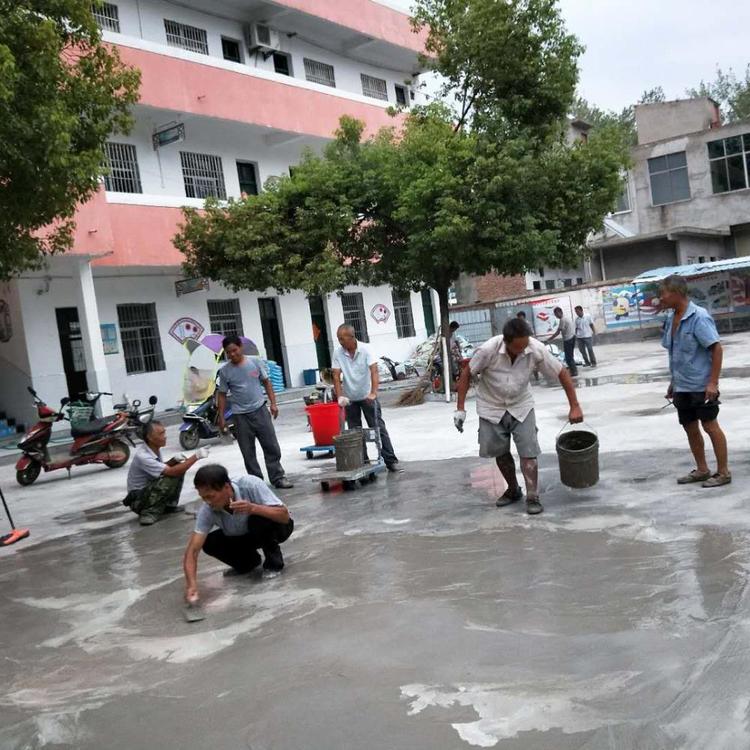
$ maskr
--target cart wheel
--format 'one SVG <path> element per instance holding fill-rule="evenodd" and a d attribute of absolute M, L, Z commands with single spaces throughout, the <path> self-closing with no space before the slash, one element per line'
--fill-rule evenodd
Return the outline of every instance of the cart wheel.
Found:
<path fill-rule="evenodd" d="M 369 482 L 374 483 L 377 479 L 377 474 L 374 472 L 369 475 L 368 480 Z"/>
<path fill-rule="evenodd" d="M 352 491 L 356 489 L 356 482 L 351 480 L 346 480 L 342 483 L 345 491 Z"/>
<path fill-rule="evenodd" d="M 314 455 L 313 451 L 306 451 L 306 458 L 309 459 L 313 459 Z"/>
<path fill-rule="evenodd" d="M 327 455 L 329 458 L 333 458 L 335 456 L 335 452 L 333 450 L 329 450 L 331 451 L 328 451 Z"/>
<path fill-rule="evenodd" d="M 369 477 L 363 477 L 358 480 L 361 486 L 366 486 L 370 481 Z"/>
<path fill-rule="evenodd" d="M 321 488 L 323 492 L 327 492 L 330 491 L 330 486 L 329 482 L 325 481 L 324 481 L 322 482 L 321 483 Z"/>

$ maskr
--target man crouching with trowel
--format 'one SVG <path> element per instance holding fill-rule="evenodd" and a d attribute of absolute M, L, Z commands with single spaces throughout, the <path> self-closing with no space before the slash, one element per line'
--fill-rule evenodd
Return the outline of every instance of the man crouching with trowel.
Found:
<path fill-rule="evenodd" d="M 538 442 L 533 399 L 529 383 L 534 371 L 538 370 L 550 379 L 557 378 L 564 389 L 570 407 L 568 418 L 571 423 L 583 422 L 583 415 L 570 374 L 542 343 L 533 338 L 531 329 L 523 319 L 515 318 L 508 321 L 503 328 L 503 335 L 491 338 L 477 349 L 468 368 L 463 369 L 458 383 L 457 408 L 454 417 L 454 425 L 461 433 L 466 418 L 465 401 L 472 375 L 476 377 L 477 407 L 479 418 L 479 457 L 493 457 L 507 484 L 507 489 L 495 503 L 499 508 L 522 500 L 523 494 L 516 477 L 514 460 L 510 452 L 511 435 L 518 451 L 527 493 L 526 510 L 531 515 L 543 512 L 538 493 L 538 457 L 541 452 Z"/>
<path fill-rule="evenodd" d="M 207 554 L 220 560 L 230 566 L 225 575 L 249 573 L 262 562 L 258 550 L 262 549 L 264 557 L 263 568 L 269 572 L 280 572 L 285 565 L 279 545 L 288 539 L 295 526 L 286 506 L 260 478 L 248 474 L 231 481 L 224 466 L 213 464 L 200 468 L 194 478 L 194 485 L 204 503 L 197 513 L 194 531 L 190 538 L 183 560 L 186 588 L 185 597 L 188 605 L 196 605 L 199 600 L 197 581 L 197 561 L 201 549 Z"/>

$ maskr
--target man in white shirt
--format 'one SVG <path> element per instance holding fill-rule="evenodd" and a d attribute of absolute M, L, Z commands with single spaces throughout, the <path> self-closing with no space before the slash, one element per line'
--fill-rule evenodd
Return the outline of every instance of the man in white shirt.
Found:
<path fill-rule="evenodd" d="M 575 387 L 569 374 L 543 344 L 532 337 L 531 329 L 525 321 L 514 317 L 505 324 L 502 336 L 493 337 L 478 348 L 468 367 L 463 371 L 458 384 L 457 407 L 453 423 L 461 433 L 466 418 L 465 399 L 473 375 L 477 380 L 477 412 L 480 418 L 479 433 L 480 456 L 494 458 L 507 484 L 506 492 L 497 500 L 496 505 L 502 507 L 521 500 L 524 496 L 516 478 L 515 463 L 510 451 L 511 435 L 518 451 L 527 493 L 527 513 L 533 515 L 543 512 L 538 493 L 538 457 L 541 452 L 538 442 L 533 399 L 529 382 L 535 368 L 550 378 L 557 378 L 564 389 L 569 405 L 568 419 L 572 423 L 583 422 L 583 414 L 577 399 Z"/>
<path fill-rule="evenodd" d="M 575 326 L 575 335 L 579 350 L 584 360 L 585 366 L 596 367 L 597 363 L 593 347 L 593 338 L 595 330 L 592 318 L 588 313 L 584 313 L 583 307 L 579 305 L 574 308 L 576 313 Z"/>
<path fill-rule="evenodd" d="M 565 360 L 570 373 L 574 377 L 578 375 L 577 366 L 575 362 L 575 352 L 576 338 L 575 327 L 572 321 L 564 317 L 563 311 L 559 306 L 553 309 L 554 316 L 559 320 L 559 326 L 557 330 L 547 341 L 548 344 L 558 336 L 562 336 Z"/>
<path fill-rule="evenodd" d="M 388 470 L 392 472 L 399 472 L 398 463 L 382 414 L 382 409 L 377 398 L 379 379 L 377 360 L 367 347 L 357 340 L 354 327 L 344 324 L 337 329 L 337 337 L 341 346 L 334 352 L 332 367 L 335 391 L 339 405 L 346 408 L 346 422 L 351 429 L 361 428 L 363 413 L 370 429 L 379 426 L 382 456 Z"/>

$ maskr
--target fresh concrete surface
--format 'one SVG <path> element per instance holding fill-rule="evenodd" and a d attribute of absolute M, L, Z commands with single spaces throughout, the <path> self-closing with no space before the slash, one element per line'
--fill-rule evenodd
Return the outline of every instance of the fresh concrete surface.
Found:
<path fill-rule="evenodd" d="M 686 442 L 673 408 L 662 409 L 666 380 L 663 354 L 655 342 L 599 347 L 600 368 L 582 371 L 579 395 L 588 423 L 600 433 L 601 482 L 589 490 L 572 491 L 560 486 L 553 444 L 567 412 L 560 388 L 535 387 L 543 456 L 541 478 L 546 514 L 530 519 L 520 507 L 494 508 L 503 481 L 490 462 L 477 459 L 473 404 L 464 435 L 452 429 L 452 405 L 433 402 L 407 409 L 385 408 L 386 420 L 406 472 L 349 493 L 322 494 L 313 480 L 327 462 L 306 460 L 297 450 L 308 442 L 301 405 L 287 404 L 278 426 L 286 467 L 297 486 L 284 494 L 298 527 L 283 547 L 288 567 L 277 579 L 221 577 L 222 565 L 202 557 L 200 577 L 208 617 L 190 626 L 182 618 L 180 557 L 192 524 L 185 514 L 143 529 L 120 505 L 126 471 L 92 467 L 42 476 L 31 488 L 16 487 L 12 467 L 0 467 L 0 481 L 18 525 L 31 528 L 32 537 L 0 552 L 0 578 L 4 691 L 0 697 L 0 748 L 125 749 L 146 747 L 275 750 L 399 749 L 497 747 L 503 750 L 726 749 L 750 748 L 750 704 L 745 683 L 750 661 L 747 573 L 750 562 L 750 518 L 744 481 L 749 467 L 746 373 L 750 372 L 750 335 L 726 338 L 727 377 L 722 382 L 722 422 L 728 434 L 735 482 L 728 488 L 677 487 L 673 477 L 691 468 Z M 239 473 L 242 459 L 234 446 L 214 446 L 211 457 Z M 195 504 L 188 478 L 183 503 Z"/>

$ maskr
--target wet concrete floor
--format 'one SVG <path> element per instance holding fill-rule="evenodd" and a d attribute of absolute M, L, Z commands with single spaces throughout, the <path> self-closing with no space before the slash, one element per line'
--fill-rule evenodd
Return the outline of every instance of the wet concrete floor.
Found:
<path fill-rule="evenodd" d="M 686 445 L 677 449 L 603 454 L 599 486 L 574 492 L 560 486 L 554 453 L 543 456 L 541 476 L 546 513 L 530 519 L 519 505 L 497 510 L 493 502 L 501 486 L 492 465 L 475 458 L 406 462 L 406 471 L 350 493 L 322 494 L 308 478 L 285 496 L 298 527 L 284 548 L 288 568 L 276 579 L 221 577 L 222 566 L 202 556 L 200 574 L 208 617 L 192 626 L 182 621 L 180 558 L 192 523 L 183 514 L 142 529 L 133 521 L 84 530 L 21 550 L 0 571 L 0 590 L 3 690 L 0 699 L 0 749 L 209 748 L 213 750 L 371 750 L 495 747 L 503 750 L 732 749 L 750 747 L 748 566 L 750 562 L 750 515 L 745 512 L 746 492 L 740 482 L 719 490 L 675 486 L 674 476 L 686 469 Z M 108 498 L 85 513 L 106 517 L 119 511 Z M 750 455 L 734 453 L 735 474 L 747 474 Z M 75 509 L 61 519 L 76 529 Z"/>

